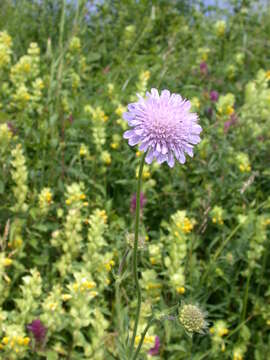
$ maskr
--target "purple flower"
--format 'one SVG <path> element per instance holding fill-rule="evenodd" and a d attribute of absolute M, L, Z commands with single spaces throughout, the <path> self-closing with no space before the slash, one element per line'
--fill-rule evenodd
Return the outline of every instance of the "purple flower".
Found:
<path fill-rule="evenodd" d="M 237 117 L 235 113 L 233 113 L 230 118 L 230 120 L 226 121 L 224 124 L 224 133 L 227 133 L 230 127 L 235 125 L 237 122 Z"/>
<path fill-rule="evenodd" d="M 212 102 L 216 102 L 217 101 L 219 97 L 219 93 L 216 91 L 214 90 L 210 92 L 210 98 Z"/>
<path fill-rule="evenodd" d="M 207 107 L 206 114 L 209 118 L 211 118 L 213 114 L 213 110 L 210 106 L 208 109 Z"/>
<path fill-rule="evenodd" d="M 7 123 L 8 129 L 13 133 L 11 134 L 16 135 L 17 131 L 17 130 L 14 126 L 12 122 L 8 121 Z"/>
<path fill-rule="evenodd" d="M 177 94 L 172 94 L 167 90 L 163 90 L 159 96 L 157 89 L 151 89 L 151 92 L 146 92 L 146 98 L 139 96 L 138 102 L 129 104 L 128 109 L 129 111 L 123 114 L 123 117 L 133 129 L 124 132 L 124 138 L 129 139 L 129 145 L 133 146 L 140 143 L 139 150 L 147 152 L 146 161 L 149 165 L 156 158 L 157 162 L 161 164 L 166 161 L 170 167 L 173 167 L 175 162 L 174 157 L 182 164 L 186 162 L 185 153 L 192 157 L 193 155 L 193 145 L 197 144 L 201 141 L 199 135 L 202 130 L 201 126 L 197 124 L 198 117 L 196 113 L 190 113 L 191 103 Z"/>
<path fill-rule="evenodd" d="M 131 198 L 130 207 L 131 214 L 132 212 L 133 214 L 136 210 L 136 193 L 134 193 Z M 140 208 L 141 212 L 143 209 L 144 204 L 145 206 L 146 200 L 146 199 L 143 193 L 140 193 Z"/>
<path fill-rule="evenodd" d="M 37 320 L 33 320 L 31 324 L 27 325 L 27 329 L 32 333 L 35 340 L 39 345 L 43 345 L 45 341 L 45 338 L 47 333 L 47 329 L 42 323 L 40 319 L 35 319 Z"/>
<path fill-rule="evenodd" d="M 155 339 L 155 343 L 154 347 L 149 350 L 148 353 L 149 355 L 154 356 L 159 354 L 160 342 L 160 340 L 158 336 L 156 336 Z"/>
<path fill-rule="evenodd" d="M 206 62 L 201 62 L 200 65 L 200 71 L 202 75 L 207 75 L 208 71 L 208 67 Z"/>

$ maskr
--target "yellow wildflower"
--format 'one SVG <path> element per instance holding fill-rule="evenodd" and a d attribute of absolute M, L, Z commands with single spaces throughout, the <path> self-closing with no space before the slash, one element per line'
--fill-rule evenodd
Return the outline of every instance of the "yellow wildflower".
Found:
<path fill-rule="evenodd" d="M 13 262 L 12 259 L 8 258 L 5 258 L 3 261 L 3 265 L 6 267 L 10 266 L 12 263 Z"/>
<path fill-rule="evenodd" d="M 176 293 L 183 294 L 185 293 L 185 288 L 183 287 L 177 287 L 176 291 L 178 292 Z"/>
<path fill-rule="evenodd" d="M 228 107 L 227 105 L 226 112 L 227 115 L 232 115 L 234 112 L 234 108 L 233 107 L 229 105 Z"/>
<path fill-rule="evenodd" d="M 123 113 L 126 111 L 126 107 L 125 107 L 121 104 L 119 104 L 115 111 L 116 114 L 120 117 L 122 117 Z"/>
<path fill-rule="evenodd" d="M 2 343 L 5 345 L 7 345 L 9 342 L 9 337 L 5 337 L 2 339 Z"/>
<path fill-rule="evenodd" d="M 29 337 L 25 337 L 23 340 L 23 345 L 27 346 L 29 344 L 30 340 L 30 338 Z"/>
<path fill-rule="evenodd" d="M 71 299 L 73 297 L 69 294 L 63 294 L 62 296 L 62 300 L 65 301 L 67 301 Z"/>

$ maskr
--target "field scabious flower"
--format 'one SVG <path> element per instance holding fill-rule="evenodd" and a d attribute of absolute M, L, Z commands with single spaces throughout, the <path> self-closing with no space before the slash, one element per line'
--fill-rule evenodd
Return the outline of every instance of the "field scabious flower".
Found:
<path fill-rule="evenodd" d="M 206 320 L 205 321 L 206 315 L 198 306 L 189 304 L 183 304 L 179 311 L 179 320 L 188 334 L 192 335 L 193 333 L 197 333 L 204 334 L 208 326 L 208 324 Z"/>
<path fill-rule="evenodd" d="M 149 165 L 155 158 L 160 164 L 166 161 L 170 167 L 174 166 L 175 161 L 174 157 L 182 164 L 186 162 L 185 153 L 192 157 L 193 155 L 193 145 L 197 144 L 201 141 L 199 135 L 202 130 L 201 126 L 197 124 L 198 117 L 196 113 L 190 113 L 191 103 L 177 94 L 172 94 L 167 90 L 163 90 L 159 96 L 157 89 L 151 89 L 151 92 L 146 92 L 146 98 L 139 97 L 139 102 L 128 104 L 128 112 L 124 113 L 123 117 L 133 129 L 129 130 L 124 133 L 124 138 L 129 139 L 129 145 L 133 146 L 140 143 L 139 150 L 146 152 L 147 150 L 146 161 Z"/>

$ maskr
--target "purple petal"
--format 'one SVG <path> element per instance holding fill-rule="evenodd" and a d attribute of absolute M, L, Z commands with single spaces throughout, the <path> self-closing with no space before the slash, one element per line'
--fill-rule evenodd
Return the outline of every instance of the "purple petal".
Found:
<path fill-rule="evenodd" d="M 151 94 L 153 98 L 158 99 L 159 99 L 159 94 L 157 89 L 153 88 L 151 90 Z"/>
<path fill-rule="evenodd" d="M 168 154 L 168 158 L 167 162 L 170 167 L 172 168 L 174 166 L 175 162 L 174 157 L 172 153 L 173 152 L 169 152 Z"/>
<path fill-rule="evenodd" d="M 123 135 L 124 138 L 127 139 L 131 138 L 132 137 L 135 135 L 134 130 L 127 130 Z"/>
<path fill-rule="evenodd" d="M 140 141 L 140 136 L 134 135 L 133 137 L 129 138 L 129 141 L 128 142 L 130 146 L 133 146 L 139 143 Z"/>
<path fill-rule="evenodd" d="M 125 112 L 123 115 L 123 119 L 127 121 L 132 120 L 136 117 L 135 116 L 132 112 Z"/>
<path fill-rule="evenodd" d="M 169 100 L 170 96 L 170 92 L 167 90 L 163 90 L 161 93 L 161 99 L 168 100 Z"/>
<path fill-rule="evenodd" d="M 154 158 L 154 154 L 153 154 L 154 152 L 152 148 L 148 151 L 148 152 L 145 159 L 146 163 L 151 164 Z"/>

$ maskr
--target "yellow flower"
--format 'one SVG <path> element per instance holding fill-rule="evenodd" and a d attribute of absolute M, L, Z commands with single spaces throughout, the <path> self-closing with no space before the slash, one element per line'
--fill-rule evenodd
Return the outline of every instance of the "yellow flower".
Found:
<path fill-rule="evenodd" d="M 143 343 L 147 345 L 151 345 L 154 344 L 155 340 L 155 336 L 145 336 Z M 135 344 L 138 345 L 140 341 L 141 337 L 140 335 L 137 335 L 135 339 Z"/>
<path fill-rule="evenodd" d="M 158 289 L 162 287 L 162 285 L 157 283 L 151 283 L 151 282 L 147 284 L 146 287 L 147 290 Z"/>
<path fill-rule="evenodd" d="M 190 220 L 187 217 L 184 219 L 184 223 L 183 228 L 182 228 L 184 233 L 190 233 L 192 230 L 194 226 L 193 225 Z"/>
<path fill-rule="evenodd" d="M 190 99 L 191 103 L 191 107 L 192 111 L 198 111 L 200 107 L 200 101 L 198 97 L 194 97 Z"/>
<path fill-rule="evenodd" d="M 110 145 L 113 150 L 114 148 L 114 150 L 118 148 L 119 146 L 119 144 L 115 143 L 111 143 Z"/>
<path fill-rule="evenodd" d="M 49 306 L 50 310 L 54 311 L 57 307 L 57 303 L 50 303 Z"/>
<path fill-rule="evenodd" d="M 120 103 L 115 111 L 116 114 L 120 117 L 122 117 L 123 114 L 126 110 L 126 108 L 122 105 Z"/>
<path fill-rule="evenodd" d="M 218 335 L 221 337 L 228 334 L 229 330 L 226 328 L 221 328 L 219 329 L 218 330 Z"/>
<path fill-rule="evenodd" d="M 69 294 L 63 294 L 62 296 L 62 300 L 65 301 L 67 301 L 71 299 L 73 297 Z"/>
<path fill-rule="evenodd" d="M 85 144 L 81 144 L 79 152 L 79 155 L 82 157 L 88 156 L 89 154 L 89 153 L 88 149 Z"/>
<path fill-rule="evenodd" d="M 105 267 L 108 272 L 110 271 L 115 264 L 116 263 L 112 260 L 109 261 L 109 262 L 105 264 Z"/>
<path fill-rule="evenodd" d="M 0 32 L 0 42 L 6 46 L 6 47 L 10 48 L 12 44 L 12 39 L 6 31 L 2 32 Z"/>
<path fill-rule="evenodd" d="M 103 151 L 101 154 L 101 160 L 104 164 L 105 162 L 105 165 L 109 166 L 110 165 L 112 160 L 111 161 L 111 156 L 109 152 L 107 151 Z"/>
<path fill-rule="evenodd" d="M 232 115 L 234 112 L 234 108 L 231 106 L 227 106 L 226 110 L 226 114 L 228 115 Z"/>
<path fill-rule="evenodd" d="M 85 286 L 87 289 L 91 289 L 95 287 L 96 285 L 96 283 L 92 281 L 87 281 L 85 285 Z"/>
<path fill-rule="evenodd" d="M 146 70 L 148 71 L 144 71 L 141 75 L 141 78 L 146 81 L 148 81 L 150 77 L 150 71 Z"/>
<path fill-rule="evenodd" d="M 106 212 L 105 210 L 101 210 L 99 214 L 102 219 L 103 219 L 104 223 L 108 222 L 107 221 L 107 217 Z"/>
<path fill-rule="evenodd" d="M 5 258 L 3 261 L 3 265 L 6 267 L 10 266 L 11 265 L 13 261 L 9 258 Z"/>
<path fill-rule="evenodd" d="M 84 149 L 80 149 L 80 153 L 79 151 L 80 156 L 85 156 L 86 154 L 86 150 Z"/>
<path fill-rule="evenodd" d="M 72 52 L 79 52 L 81 49 L 81 43 L 79 38 L 75 36 L 71 39 L 69 46 L 69 51 Z"/>
<path fill-rule="evenodd" d="M 23 337 L 19 337 L 17 338 L 17 342 L 19 345 L 23 345 L 24 341 L 24 338 Z"/>
<path fill-rule="evenodd" d="M 113 95 L 112 94 L 114 90 L 114 85 L 111 83 L 110 82 L 107 86 L 109 95 Z"/>
<path fill-rule="evenodd" d="M 178 292 L 176 293 L 183 294 L 185 293 L 185 288 L 183 287 L 177 287 L 176 291 Z"/>
<path fill-rule="evenodd" d="M 17 248 L 21 247 L 23 242 L 22 238 L 20 237 L 16 237 L 14 241 L 14 247 Z"/>
<path fill-rule="evenodd" d="M 51 193 L 47 193 L 46 195 L 46 199 L 48 203 L 51 203 L 52 199 L 52 194 Z"/>
<path fill-rule="evenodd" d="M 5 345 L 7 345 L 9 342 L 9 337 L 5 337 L 2 339 L 2 343 Z"/>
<path fill-rule="evenodd" d="M 25 337 L 23 340 L 23 345 L 27 346 L 29 344 L 30 340 L 30 338 L 29 337 Z"/>
<path fill-rule="evenodd" d="M 270 70 L 269 70 L 266 72 L 266 76 L 267 80 L 270 80 Z"/>
<path fill-rule="evenodd" d="M 221 37 L 225 34 L 226 28 L 226 22 L 224 20 L 220 20 L 215 23 L 215 27 L 216 35 Z"/>

